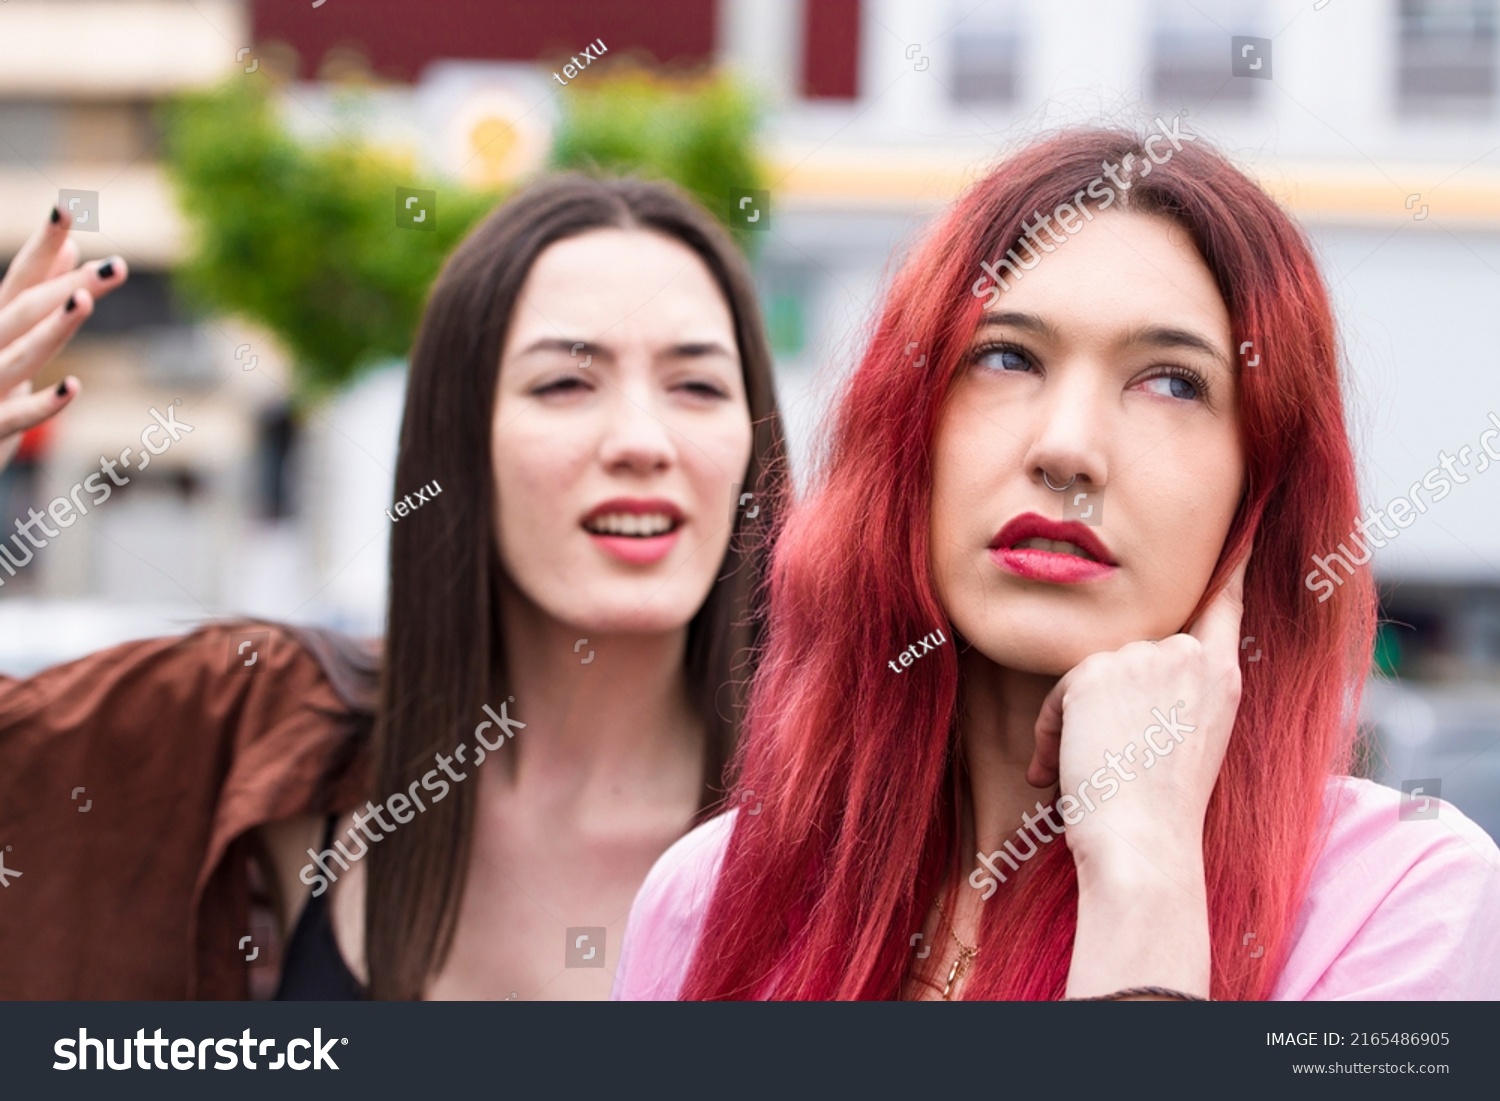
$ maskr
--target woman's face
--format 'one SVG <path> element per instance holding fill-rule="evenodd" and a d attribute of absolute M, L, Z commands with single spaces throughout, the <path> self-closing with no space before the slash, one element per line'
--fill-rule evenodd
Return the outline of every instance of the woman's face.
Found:
<path fill-rule="evenodd" d="M 505 571 L 522 595 L 552 618 L 582 632 L 656 632 L 684 627 L 704 603 L 725 556 L 733 518 L 732 485 L 744 481 L 752 449 L 752 429 L 731 312 L 711 273 L 693 251 L 669 237 L 649 231 L 606 229 L 567 238 L 548 247 L 537 258 L 518 297 L 500 364 L 492 432 L 499 554 Z"/>
<path fill-rule="evenodd" d="M 1237 420 L 1236 376 L 1228 312 L 1211 274 L 1183 229 L 1162 217 L 1117 211 L 1101 214 L 1017 279 L 1007 276 L 1008 287 L 982 318 L 939 420 L 935 441 L 931 545 L 939 597 L 954 626 L 990 661 L 1018 670 L 1060 676 L 1088 655 L 1143 639 L 1158 640 L 1181 630 L 1209 582 L 1240 498 L 1245 470 Z"/>

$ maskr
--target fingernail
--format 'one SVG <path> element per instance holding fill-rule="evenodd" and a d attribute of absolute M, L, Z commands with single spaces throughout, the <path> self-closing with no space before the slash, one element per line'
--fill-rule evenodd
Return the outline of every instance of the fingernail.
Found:
<path fill-rule="evenodd" d="M 56 394 L 58 397 L 62 397 L 66 396 L 68 390 L 67 381 L 63 380 L 56 388 Z"/>
<path fill-rule="evenodd" d="M 72 312 L 76 307 L 76 295 L 70 295 L 65 306 L 65 312 Z"/>
<path fill-rule="evenodd" d="M 60 211 L 55 205 L 51 212 L 50 220 L 52 224 L 57 224 L 61 219 Z"/>
<path fill-rule="evenodd" d="M 112 277 L 114 273 L 114 267 L 113 260 L 108 260 L 98 269 L 97 276 L 102 280 L 106 280 Z"/>

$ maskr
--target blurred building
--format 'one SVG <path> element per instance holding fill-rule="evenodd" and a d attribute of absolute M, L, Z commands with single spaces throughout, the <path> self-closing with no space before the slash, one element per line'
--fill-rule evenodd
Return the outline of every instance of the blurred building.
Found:
<path fill-rule="evenodd" d="M 234 0 L 8 1 L 0 11 L 0 256 L 10 258 L 67 190 L 76 194 L 74 238 L 86 260 L 121 255 L 131 270 L 123 288 L 101 300 L 80 336 L 36 381 L 40 387 L 74 373 L 84 388 L 65 415 L 27 436 L 20 460 L 0 477 L 0 511 L 7 523 L 69 491 L 129 446 L 138 454 L 153 408 L 194 429 L 144 468 L 118 471 L 128 479 L 86 520 L 63 530 L 14 576 L 0 574 L 0 610 L 6 625 L 0 658 L 8 669 L 31 667 L 120 638 L 174 629 L 232 606 L 236 577 L 272 550 L 257 540 L 258 528 L 274 525 L 278 503 L 255 467 L 259 449 L 275 442 L 274 424 L 285 399 L 284 377 L 273 350 L 264 349 L 254 373 L 240 369 L 251 335 L 230 321 L 194 322 L 174 296 L 169 272 L 184 248 L 185 228 L 160 165 L 156 106 L 175 92 L 220 79 L 238 68 L 235 55 L 249 42 L 248 9 Z"/>

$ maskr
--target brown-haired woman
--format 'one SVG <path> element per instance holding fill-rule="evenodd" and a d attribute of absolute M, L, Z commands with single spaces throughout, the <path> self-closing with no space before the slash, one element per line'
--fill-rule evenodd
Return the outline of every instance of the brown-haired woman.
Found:
<path fill-rule="evenodd" d="M 388 628 L 383 659 L 328 632 L 270 627 L 260 670 L 225 676 L 225 656 L 245 625 L 210 627 L 185 638 L 130 644 L 0 687 L 0 833 L 46 873 L 10 896 L 0 922 L 0 953 L 30 961 L 0 981 L 0 997 L 242 997 L 249 991 L 244 936 L 257 864 L 288 935 L 277 993 L 287 998 L 605 998 L 631 898 L 657 856 L 715 802 L 734 739 L 765 535 L 787 477 L 768 351 L 745 261 L 713 221 L 669 184 L 559 176 L 535 184 L 499 208 L 457 248 L 433 289 L 413 351 L 396 478 L 396 496 L 421 500 L 393 517 Z M 103 818 L 78 819 L 55 793 L 85 783 Z M 57 297 L 60 274 L 32 261 L 33 279 L 10 290 Z M 27 246 L 44 259 L 66 248 L 66 220 Z M 79 389 L 70 379 L 63 394 L 26 412 L 32 424 L 58 411 Z M 61 343 L 32 353 L 20 369 L 28 379 Z"/>

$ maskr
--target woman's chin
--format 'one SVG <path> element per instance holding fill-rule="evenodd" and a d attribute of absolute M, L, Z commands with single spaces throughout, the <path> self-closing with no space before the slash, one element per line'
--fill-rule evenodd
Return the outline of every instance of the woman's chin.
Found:
<path fill-rule="evenodd" d="M 1020 673 L 1048 676 L 1061 676 L 1075 666 L 1087 654 L 1079 649 L 1077 658 L 1072 658 L 1072 650 L 1058 647 L 1055 638 L 1034 646 L 1019 645 L 1013 638 L 988 644 L 982 641 L 970 640 L 972 647 L 971 653 L 997 666 Z"/>
<path fill-rule="evenodd" d="M 617 608 L 603 601 L 598 605 L 578 610 L 577 614 L 560 617 L 563 622 L 572 623 L 581 631 L 602 636 L 640 636 L 665 635 L 685 629 L 698 609 L 687 601 L 680 606 L 656 607 L 623 604 Z"/>
<path fill-rule="evenodd" d="M 964 630 L 962 624 L 955 622 L 954 627 L 978 655 L 997 665 L 1020 672 L 1061 677 L 1092 654 L 1114 652 L 1132 642 L 1146 639 L 1159 640 L 1173 633 L 1171 628 L 1160 623 L 1140 622 L 1141 617 L 1127 617 L 1102 623 L 1092 616 L 1087 623 L 1051 616 L 1040 619 L 1028 616 L 1012 618 L 1004 623 L 990 621 L 975 625 L 973 634 Z"/>

